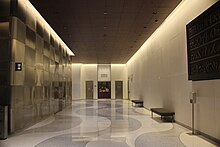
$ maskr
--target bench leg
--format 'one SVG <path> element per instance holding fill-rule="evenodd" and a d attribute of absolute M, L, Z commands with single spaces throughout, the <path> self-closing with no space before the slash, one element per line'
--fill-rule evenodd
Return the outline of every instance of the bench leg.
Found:
<path fill-rule="evenodd" d="M 153 118 L 153 112 L 151 110 L 151 118 Z"/>
<path fill-rule="evenodd" d="M 174 122 L 174 115 L 172 115 L 172 122 Z"/>

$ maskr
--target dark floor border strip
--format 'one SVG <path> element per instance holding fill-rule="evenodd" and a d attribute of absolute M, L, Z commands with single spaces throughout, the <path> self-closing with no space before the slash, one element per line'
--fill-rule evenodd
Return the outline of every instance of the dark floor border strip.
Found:
<path fill-rule="evenodd" d="M 212 143 L 213 144 L 217 146 L 220 146 L 220 140 L 219 140 L 216 138 L 205 133 L 198 130 L 195 130 L 196 134 L 200 135 L 202 135 L 197 137 L 200 137 L 205 140 L 207 140 L 207 141 Z M 189 126 L 177 121 L 174 122 L 190 130 L 191 130 L 193 129 Z"/>
<path fill-rule="evenodd" d="M 220 146 L 220 140 L 216 138 L 205 133 L 198 130 L 195 130 L 196 134 L 201 135 L 202 136 L 198 136 L 201 137 L 206 140 L 217 146 Z M 190 130 L 192 130 L 192 128 L 191 127 L 180 122 L 175 120 L 175 123 L 180 125 Z M 150 111 L 152 111 L 148 108 L 144 107 L 146 109 Z"/>

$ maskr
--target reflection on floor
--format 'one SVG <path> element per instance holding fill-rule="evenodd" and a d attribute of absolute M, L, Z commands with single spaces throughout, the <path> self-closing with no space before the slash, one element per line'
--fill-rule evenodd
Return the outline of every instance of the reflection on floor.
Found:
<path fill-rule="evenodd" d="M 83 100 L 79 101 L 74 101 L 71 108 L 67 108 L 63 111 L 27 129 L 22 132 L 9 137 L 8 139 L 0 142 L 0 147 L 213 147 L 217 146 L 197 136 L 191 136 L 187 134 L 190 131 L 174 123 L 168 123 L 160 122 L 158 116 L 158 120 L 152 119 L 149 111 L 143 108 L 132 107 L 131 101 L 123 100 L 102 100 L 86 101 Z"/>

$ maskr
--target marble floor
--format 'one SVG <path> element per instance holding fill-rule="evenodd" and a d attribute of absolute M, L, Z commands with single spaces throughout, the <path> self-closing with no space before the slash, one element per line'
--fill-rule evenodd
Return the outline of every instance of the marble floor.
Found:
<path fill-rule="evenodd" d="M 0 147 L 217 147 L 218 145 L 212 143 L 200 136 L 192 136 L 187 134 L 189 130 L 175 123 L 161 122 L 159 115 L 152 119 L 149 111 L 144 108 L 137 107 L 133 107 L 130 101 L 124 100 L 97 100 L 91 101 L 82 100 L 78 101 L 73 101 L 72 107 L 66 109 L 23 131 L 10 136 L 7 140 L 0 140 Z"/>

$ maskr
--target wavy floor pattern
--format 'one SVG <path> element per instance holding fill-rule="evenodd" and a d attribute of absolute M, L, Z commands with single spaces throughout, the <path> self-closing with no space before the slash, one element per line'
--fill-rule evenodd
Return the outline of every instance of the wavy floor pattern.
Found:
<path fill-rule="evenodd" d="M 152 119 L 148 110 L 144 108 L 133 107 L 130 101 L 126 100 L 79 100 L 77 101 L 73 101 L 72 106 L 41 122 L 19 133 L 12 134 L 7 140 L 0 140 L 0 147 L 196 147 L 197 143 L 201 147 L 208 147 L 206 146 L 214 147 L 218 146 L 211 143 L 206 140 L 196 136 L 192 137 L 187 135 L 188 129 L 182 127 L 174 123 L 161 122 L 158 115 L 158 119 Z"/>

